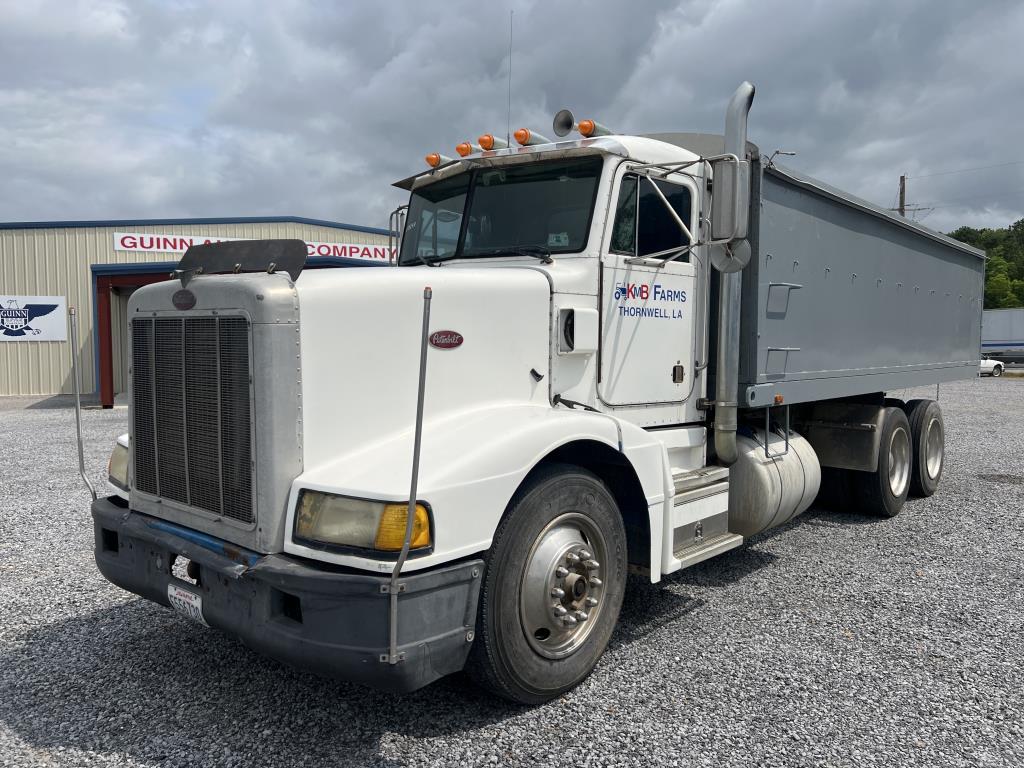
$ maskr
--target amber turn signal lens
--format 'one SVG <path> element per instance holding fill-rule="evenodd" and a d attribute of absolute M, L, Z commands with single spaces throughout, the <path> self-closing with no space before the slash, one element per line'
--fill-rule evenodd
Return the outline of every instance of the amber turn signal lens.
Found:
<path fill-rule="evenodd" d="M 407 512 L 409 508 L 407 504 L 386 504 L 380 519 L 374 545 L 374 549 L 389 551 L 397 551 L 402 549 L 406 527 Z M 417 549 L 429 546 L 431 542 L 430 533 L 429 516 L 425 507 L 421 504 L 417 504 L 414 511 L 413 525 L 410 541 L 410 549 Z"/>

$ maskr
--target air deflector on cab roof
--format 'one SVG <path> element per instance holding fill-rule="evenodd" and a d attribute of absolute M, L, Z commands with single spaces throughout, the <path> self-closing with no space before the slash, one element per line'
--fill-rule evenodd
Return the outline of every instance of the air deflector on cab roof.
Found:
<path fill-rule="evenodd" d="M 286 271 L 294 282 L 304 268 L 307 256 L 306 244 L 300 239 L 269 239 L 264 240 L 245 240 L 218 242 L 191 246 L 184 254 L 174 273 L 182 282 L 183 288 L 195 275 L 249 272 L 267 272 Z"/>

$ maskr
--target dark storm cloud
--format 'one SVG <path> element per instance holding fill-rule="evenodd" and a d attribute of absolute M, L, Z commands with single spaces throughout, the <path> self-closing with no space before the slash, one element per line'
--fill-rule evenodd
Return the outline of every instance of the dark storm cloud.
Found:
<path fill-rule="evenodd" d="M 508 5 L 457 0 L 442 5 L 427 3 L 58 2 L 29 4 L 0 0 L 0 219 L 29 219 L 294 214 L 381 225 L 402 196 L 388 184 L 422 167 L 422 155 L 489 131 L 506 132 Z M 749 78 L 757 87 L 750 134 L 766 153 L 781 147 L 799 152 L 788 164 L 884 205 L 894 204 L 898 175 L 909 173 L 910 201 L 935 207 L 924 221 L 943 230 L 966 224 L 1000 226 L 1024 215 L 1024 164 L 943 176 L 934 173 L 1024 159 L 1017 138 L 1024 114 L 1018 46 L 1024 27 L 1024 8 L 1015 3 L 903 2 L 640 2 L 603 4 L 551 0 L 545 3 L 515 2 L 512 128 L 524 124 L 547 133 L 552 113 L 565 105 L 625 131 L 686 130 L 721 131 L 725 103 L 740 80 Z"/>

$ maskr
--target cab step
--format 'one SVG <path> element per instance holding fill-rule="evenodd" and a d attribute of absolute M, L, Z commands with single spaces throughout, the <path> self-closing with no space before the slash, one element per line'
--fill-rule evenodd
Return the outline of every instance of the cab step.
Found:
<path fill-rule="evenodd" d="M 727 533 L 705 540 L 702 544 L 683 548 L 674 552 L 674 556 L 679 562 L 680 569 L 686 568 L 739 546 L 744 542 L 743 537 L 737 534 Z"/>
<path fill-rule="evenodd" d="M 675 493 L 679 494 L 728 480 L 729 468 L 717 466 L 707 466 L 694 470 L 674 470 L 673 475 Z"/>
<path fill-rule="evenodd" d="M 708 466 L 697 470 L 679 471 L 673 473 L 675 492 L 672 503 L 671 533 L 666 542 L 663 569 L 666 574 L 688 567 L 743 544 L 743 537 L 730 532 L 728 525 L 729 471 L 726 467 Z"/>

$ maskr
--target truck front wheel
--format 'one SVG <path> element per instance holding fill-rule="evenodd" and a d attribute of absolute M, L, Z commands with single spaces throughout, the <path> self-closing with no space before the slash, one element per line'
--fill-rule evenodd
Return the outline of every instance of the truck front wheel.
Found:
<path fill-rule="evenodd" d="M 627 565 L 626 537 L 619 509 L 605 485 L 593 474 L 571 465 L 552 465 L 539 470 L 515 495 L 493 539 L 481 594 L 476 637 L 466 669 L 479 684 L 502 697 L 525 704 L 543 703 L 576 686 L 590 674 L 606 647 L 617 620 L 624 595 Z"/>

